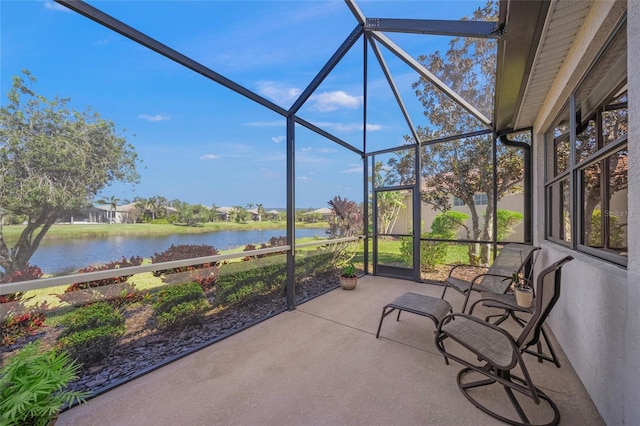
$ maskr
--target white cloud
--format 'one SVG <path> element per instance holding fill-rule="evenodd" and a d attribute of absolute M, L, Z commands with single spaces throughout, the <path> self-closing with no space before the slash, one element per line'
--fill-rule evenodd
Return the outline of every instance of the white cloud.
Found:
<path fill-rule="evenodd" d="M 357 108 L 363 103 L 363 96 L 352 96 L 343 91 L 334 91 L 332 92 L 326 92 L 311 96 L 309 100 L 313 102 L 311 109 L 323 112 L 327 112 L 336 110 L 340 108 L 346 108 L 353 109 Z"/>
<path fill-rule="evenodd" d="M 285 161 L 286 159 L 286 154 L 284 153 L 273 153 L 275 154 L 267 155 L 263 156 L 258 159 L 258 161 Z"/>
<path fill-rule="evenodd" d="M 276 136 L 271 138 L 273 142 L 278 144 L 286 140 L 286 137 L 284 136 Z"/>
<path fill-rule="evenodd" d="M 68 12 L 72 12 L 71 10 L 66 7 L 52 1 L 46 1 L 44 2 L 45 8 L 46 8 L 50 10 Z"/>
<path fill-rule="evenodd" d="M 314 122 L 314 124 L 322 128 L 337 131 L 347 132 L 358 131 L 362 131 L 364 127 L 361 123 L 351 123 L 329 122 Z M 367 131 L 379 131 L 384 129 L 384 126 L 377 124 L 367 124 Z"/>
<path fill-rule="evenodd" d="M 170 115 L 162 114 L 151 115 L 149 114 L 142 114 L 138 116 L 138 118 L 151 122 L 166 121 L 171 119 Z"/>
<path fill-rule="evenodd" d="M 213 160 L 221 158 L 221 155 L 211 154 L 205 154 L 200 157 L 200 160 Z"/>
<path fill-rule="evenodd" d="M 348 174 L 357 173 L 362 174 L 363 172 L 363 166 L 360 164 L 353 163 L 348 165 L 349 168 L 346 169 L 339 172 L 339 173 L 344 174 Z"/>
<path fill-rule="evenodd" d="M 264 96 L 273 100 L 278 103 L 285 104 L 290 104 L 303 92 L 298 88 L 292 87 L 288 87 L 284 84 L 280 82 L 270 81 L 257 81 L 256 86 L 259 93 Z"/>
<path fill-rule="evenodd" d="M 220 142 L 212 144 L 213 150 L 224 153 L 225 158 L 244 158 L 253 157 L 254 151 L 249 145 L 239 143 L 231 142 Z"/>
<path fill-rule="evenodd" d="M 306 176 L 299 176 L 298 175 L 297 180 L 302 181 L 308 181 L 312 179 Z"/>
<path fill-rule="evenodd" d="M 330 148 L 321 148 L 316 150 L 319 152 L 324 153 L 332 153 L 337 152 L 336 149 Z"/>
<path fill-rule="evenodd" d="M 367 124 L 366 127 L 368 131 L 379 131 L 383 129 L 384 128 L 382 125 L 376 124 Z M 361 128 L 362 130 L 362 125 Z"/>
<path fill-rule="evenodd" d="M 309 152 L 313 149 L 312 148 L 311 146 L 306 146 L 308 147 L 303 147 L 302 150 L 304 152 Z"/>

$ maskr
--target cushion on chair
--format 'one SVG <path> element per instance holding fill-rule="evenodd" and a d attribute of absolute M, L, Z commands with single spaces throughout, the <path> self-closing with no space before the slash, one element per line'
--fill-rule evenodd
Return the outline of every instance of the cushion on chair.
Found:
<path fill-rule="evenodd" d="M 506 369 L 512 368 L 516 361 L 514 355 L 514 347 L 508 337 L 499 331 L 488 326 L 484 323 L 480 323 L 464 317 L 456 316 L 454 320 L 449 322 L 441 327 L 442 333 L 462 344 L 486 361 L 497 368 Z"/>

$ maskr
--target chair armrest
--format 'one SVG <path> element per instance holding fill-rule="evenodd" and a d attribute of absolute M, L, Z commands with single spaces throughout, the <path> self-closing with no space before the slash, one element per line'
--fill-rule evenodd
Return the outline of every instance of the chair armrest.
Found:
<path fill-rule="evenodd" d="M 502 280 L 507 280 L 512 281 L 513 279 L 512 277 L 504 275 L 499 274 L 487 273 L 483 273 L 475 276 L 471 282 L 473 286 L 477 280 L 478 280 L 484 277 L 490 276 L 493 277 L 500 277 L 504 279 Z"/>
<path fill-rule="evenodd" d="M 491 303 L 490 308 L 501 309 L 517 312 L 532 313 L 532 307 L 523 307 L 518 305 L 514 295 L 514 301 L 507 301 L 499 298 L 493 297 L 483 292 L 480 299 L 476 300 L 470 307 L 468 313 L 473 316 L 473 311 L 476 305 L 480 304 Z"/>
<path fill-rule="evenodd" d="M 517 305 L 513 305 L 497 299 L 490 296 L 485 296 L 487 297 L 482 297 L 474 302 L 470 307 L 468 311 L 469 315 L 473 315 L 473 311 L 478 304 L 482 304 L 486 302 L 493 302 L 497 306 L 491 306 L 500 309 L 511 309 L 517 307 Z"/>

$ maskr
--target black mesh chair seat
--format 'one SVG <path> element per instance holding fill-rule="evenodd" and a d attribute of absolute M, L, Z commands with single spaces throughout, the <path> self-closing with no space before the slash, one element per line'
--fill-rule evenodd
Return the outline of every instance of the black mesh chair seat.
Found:
<path fill-rule="evenodd" d="M 530 347 L 538 344 L 544 322 L 559 298 L 562 266 L 573 258 L 567 256 L 541 271 L 536 280 L 536 297 L 531 312 L 531 317 L 517 338 L 498 326 L 470 314 L 456 313 L 445 316 L 437 327 L 435 339 L 436 346 L 448 362 L 449 358 L 465 366 L 457 375 L 458 386 L 465 397 L 479 409 L 491 416 L 512 425 L 557 425 L 560 420 L 560 413 L 555 403 L 534 384 L 522 356 Z M 491 405 L 490 398 L 484 398 L 481 393 L 492 386 L 502 386 L 507 397 L 503 403 Z M 509 297 L 500 295 L 492 302 L 504 307 L 504 303 L 509 302 Z M 516 394 L 532 400 L 533 404 L 522 403 L 516 398 Z M 512 410 L 504 409 L 510 404 Z M 454 351 L 447 347 L 454 345 Z M 520 376 L 513 374 L 519 370 Z"/>
<path fill-rule="evenodd" d="M 531 245 L 515 243 L 509 243 L 502 248 L 489 268 L 469 265 L 456 265 L 451 269 L 447 278 L 445 284 L 441 298 L 443 299 L 448 288 L 452 288 L 465 296 L 465 300 L 461 312 L 465 311 L 470 295 L 472 291 L 481 292 L 483 291 L 498 294 L 503 294 L 510 288 L 512 273 L 518 273 L 524 270 L 527 266 L 531 266 L 533 253 L 540 248 Z M 483 268 L 483 273 L 478 273 L 469 280 L 462 277 L 455 276 L 461 268 Z"/>

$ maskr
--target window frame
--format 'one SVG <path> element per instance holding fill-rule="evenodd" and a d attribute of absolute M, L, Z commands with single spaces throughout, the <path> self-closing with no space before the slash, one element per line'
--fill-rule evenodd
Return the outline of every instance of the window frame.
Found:
<path fill-rule="evenodd" d="M 608 247 L 611 230 L 609 222 L 605 219 L 605 215 L 601 213 L 601 235 L 603 247 L 592 247 L 583 243 L 584 235 L 584 196 L 583 171 L 595 164 L 600 164 L 600 208 L 602 212 L 609 210 L 610 199 L 609 194 L 611 180 L 608 163 L 608 159 L 619 151 L 628 150 L 628 131 L 613 141 L 605 142 L 602 123 L 602 117 L 605 112 L 626 108 L 628 112 L 628 92 L 625 102 L 612 103 L 611 95 L 619 97 L 624 93 L 628 78 L 627 73 L 624 79 L 601 101 L 601 105 L 586 117 L 580 117 L 580 109 L 577 105 L 576 94 L 581 88 L 582 80 L 570 95 L 568 105 L 564 106 L 545 134 L 544 141 L 544 204 L 545 238 L 550 241 L 624 267 L 628 265 L 628 257 L 613 251 Z M 565 211 L 555 204 L 559 198 L 552 192 L 562 187 L 565 180 L 569 183 L 570 242 L 554 235 L 554 210 Z M 566 116 L 568 108 L 570 126 L 568 134 L 570 153 L 567 168 L 558 174 L 558 146 L 567 140 L 567 133 L 555 136 L 554 131 Z M 587 128 L 590 120 L 595 120 L 596 143 L 595 150 L 587 155 L 578 158 L 577 145 L 578 133 Z M 589 77 L 593 68 L 610 46 L 610 42 L 618 32 L 626 27 L 626 19 L 614 31 L 598 56 L 583 77 L 583 81 Z"/>

